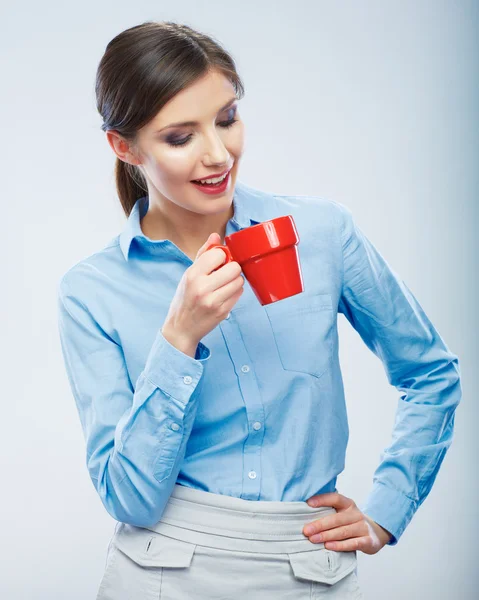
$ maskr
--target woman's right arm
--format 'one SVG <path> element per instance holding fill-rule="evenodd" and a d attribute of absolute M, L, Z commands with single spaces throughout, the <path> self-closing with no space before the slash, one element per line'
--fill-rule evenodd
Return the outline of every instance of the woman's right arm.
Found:
<path fill-rule="evenodd" d="M 204 366 L 210 355 L 209 349 L 201 343 L 197 344 L 196 357 L 192 358 L 168 342 L 160 329 L 151 348 L 144 369 L 133 386 L 129 378 L 122 347 L 110 338 L 95 320 L 87 308 L 74 294 L 64 279 L 61 284 L 58 299 L 59 331 L 65 366 L 80 418 L 86 443 L 87 465 L 90 476 L 106 509 L 116 520 L 138 526 L 151 525 L 159 520 L 173 489 L 195 418 L 197 402 Z"/>
<path fill-rule="evenodd" d="M 69 381 L 76 403 L 86 442 L 87 465 L 90 476 L 106 509 L 116 520 L 138 526 L 150 526 L 159 520 L 173 490 L 195 419 L 205 363 L 210 356 L 210 350 L 199 340 L 223 319 L 240 297 L 244 283 L 238 263 L 230 263 L 218 269 L 224 259 L 224 253 L 216 248 L 206 253 L 207 244 L 200 250 L 196 261 L 185 273 L 173 299 L 166 319 L 156 336 L 143 369 L 135 382 L 130 381 L 122 347 L 108 335 L 64 276 L 59 286 L 58 301 L 58 321 L 62 352 Z"/>

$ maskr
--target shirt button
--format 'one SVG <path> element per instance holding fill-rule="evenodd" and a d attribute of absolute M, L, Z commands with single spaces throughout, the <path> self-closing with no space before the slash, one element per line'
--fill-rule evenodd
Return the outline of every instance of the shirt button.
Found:
<path fill-rule="evenodd" d="M 259 430 L 261 428 L 261 424 L 260 422 L 256 422 L 253 424 L 253 428 L 256 430 Z"/>
<path fill-rule="evenodd" d="M 190 376 L 186 376 L 182 378 L 184 379 L 183 380 L 186 385 L 187 383 L 187 385 L 192 383 L 192 377 Z"/>
<path fill-rule="evenodd" d="M 173 423 L 172 425 L 171 423 L 171 429 L 175 431 L 177 431 L 181 428 L 180 427 L 177 423 Z"/>
<path fill-rule="evenodd" d="M 255 471 L 251 471 L 248 473 L 248 477 L 251 479 L 255 479 L 257 475 Z"/>
<path fill-rule="evenodd" d="M 241 368 L 242 372 L 246 373 L 250 371 L 250 367 L 247 365 L 243 365 Z"/>

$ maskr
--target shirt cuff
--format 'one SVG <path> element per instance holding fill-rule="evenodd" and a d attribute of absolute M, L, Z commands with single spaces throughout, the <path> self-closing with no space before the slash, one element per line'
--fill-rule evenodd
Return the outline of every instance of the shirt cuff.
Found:
<path fill-rule="evenodd" d="M 185 407 L 201 379 L 205 363 L 210 357 L 211 353 L 208 347 L 199 341 L 194 358 L 184 353 L 168 342 L 160 329 L 148 356 L 144 370 L 144 374 L 154 385 L 170 396 L 176 399 Z"/>
<path fill-rule="evenodd" d="M 406 496 L 401 492 L 378 481 L 374 483 L 373 488 L 364 504 L 359 507 L 361 511 L 393 535 L 387 545 L 393 546 L 397 544 L 400 537 L 411 520 L 416 510 L 416 502 Z"/>

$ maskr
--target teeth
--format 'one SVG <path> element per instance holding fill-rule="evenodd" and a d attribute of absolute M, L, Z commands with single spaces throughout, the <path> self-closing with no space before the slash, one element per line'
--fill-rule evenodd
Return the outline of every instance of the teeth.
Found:
<path fill-rule="evenodd" d="M 225 178 L 228 174 L 228 172 L 222 176 L 217 178 L 201 180 L 197 180 L 200 181 L 202 183 L 206 183 L 210 184 L 213 183 L 218 183 L 225 179 Z"/>

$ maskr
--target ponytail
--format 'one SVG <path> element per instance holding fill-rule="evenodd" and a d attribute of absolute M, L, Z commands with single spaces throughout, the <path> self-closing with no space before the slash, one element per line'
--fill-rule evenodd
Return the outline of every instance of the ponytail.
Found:
<path fill-rule="evenodd" d="M 135 166 L 120 160 L 117 156 L 116 160 L 115 171 L 116 189 L 123 209 L 126 216 L 129 216 L 137 200 L 148 193 L 146 182 L 142 174 Z"/>

